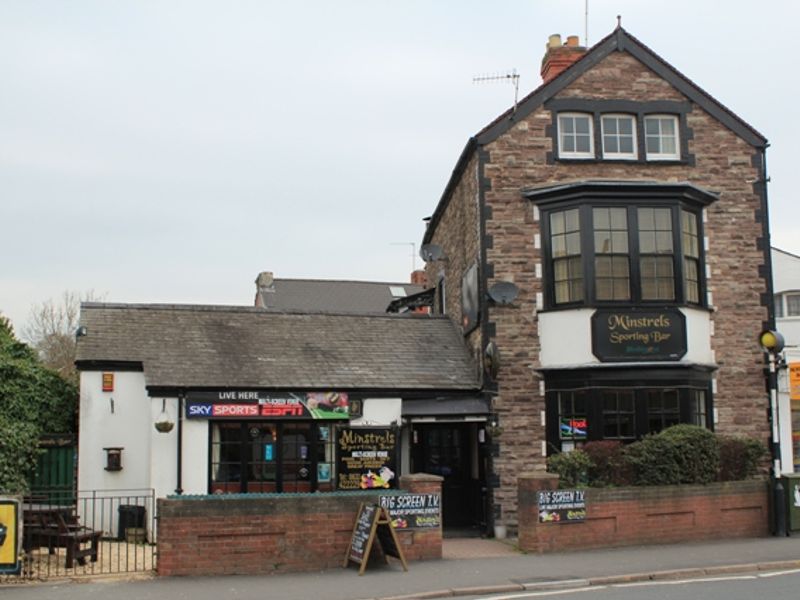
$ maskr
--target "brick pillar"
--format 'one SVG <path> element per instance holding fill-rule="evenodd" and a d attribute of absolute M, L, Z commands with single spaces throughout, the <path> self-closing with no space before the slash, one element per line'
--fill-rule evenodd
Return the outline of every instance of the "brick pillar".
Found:
<path fill-rule="evenodd" d="M 409 530 L 397 530 L 398 536 L 403 547 L 403 552 L 408 560 L 442 559 L 442 529 L 440 520 L 440 527 Z M 442 476 L 422 473 L 400 476 L 400 489 L 413 494 L 435 494 L 439 496 L 441 505 Z M 440 518 L 443 516 L 440 509 Z"/>
<path fill-rule="evenodd" d="M 558 488 L 559 480 L 558 475 L 542 471 L 520 474 L 517 479 L 518 489 L 518 545 L 521 550 L 529 552 L 541 552 L 538 527 L 538 506 L 537 491 L 542 490 L 554 490 Z"/>

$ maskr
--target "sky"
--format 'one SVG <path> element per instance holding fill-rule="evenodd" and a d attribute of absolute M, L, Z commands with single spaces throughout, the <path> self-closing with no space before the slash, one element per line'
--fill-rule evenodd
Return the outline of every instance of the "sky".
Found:
<path fill-rule="evenodd" d="M 541 84 L 539 68 L 549 34 L 576 35 L 593 45 L 614 29 L 619 14 L 626 29 L 767 138 L 772 245 L 800 255 L 800 203 L 793 190 L 799 175 L 791 140 L 800 139 L 800 121 L 795 105 L 800 94 L 797 43 L 800 3 L 793 0 L 588 0 L 588 22 L 585 0 L 306 0 L 302 2 L 185 0 L 1 0 L 0 13 L 0 309 L 22 333 L 33 305 L 61 297 L 64 291 L 92 292 L 106 301 L 252 305 L 257 273 L 271 270 L 276 277 L 408 281 L 411 270 L 423 266 L 417 255 L 426 217 L 432 213 L 467 139 L 513 104 L 514 88 L 507 80 L 475 84 L 474 77 L 519 73 L 520 98 Z"/>

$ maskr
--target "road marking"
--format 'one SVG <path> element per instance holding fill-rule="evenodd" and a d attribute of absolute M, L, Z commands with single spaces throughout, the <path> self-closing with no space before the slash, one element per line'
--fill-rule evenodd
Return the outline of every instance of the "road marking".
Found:
<path fill-rule="evenodd" d="M 496 596 L 489 596 L 476 599 L 479 600 L 511 600 L 532 598 L 556 595 L 560 595 L 584 592 L 592 592 L 607 589 L 608 586 L 593 586 L 560 590 L 546 590 L 538 592 L 527 592 L 519 594 Z"/>
<path fill-rule="evenodd" d="M 800 573 L 800 569 L 793 569 L 791 570 L 780 571 L 765 573 L 761 573 L 757 576 L 764 578 L 774 577 L 778 576 L 794 574 Z"/>

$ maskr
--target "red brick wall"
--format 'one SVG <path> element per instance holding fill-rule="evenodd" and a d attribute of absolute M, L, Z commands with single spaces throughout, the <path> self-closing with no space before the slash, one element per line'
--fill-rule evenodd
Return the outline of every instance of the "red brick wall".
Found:
<path fill-rule="evenodd" d="M 543 477 L 526 475 L 519 478 L 519 501 L 518 508 L 519 546 L 522 550 L 541 553 L 575 549 L 682 542 L 700 540 L 764 536 L 768 534 L 768 487 L 765 481 L 730 482 L 706 485 L 661 487 L 588 489 L 586 493 L 587 518 L 584 522 L 566 523 L 539 523 L 536 491 L 543 489 L 555 489 L 559 483 L 556 476 Z"/>
<path fill-rule="evenodd" d="M 349 544 L 360 503 L 377 503 L 379 493 L 356 493 L 256 496 L 213 496 L 158 499 L 158 574 L 168 576 L 183 575 L 264 574 L 318 570 L 342 565 Z M 442 540 L 441 527 L 430 530 L 396 531 L 406 560 L 434 559 L 442 557 Z M 441 477 L 417 474 L 401 478 L 401 486 L 412 493 L 441 493 Z"/>

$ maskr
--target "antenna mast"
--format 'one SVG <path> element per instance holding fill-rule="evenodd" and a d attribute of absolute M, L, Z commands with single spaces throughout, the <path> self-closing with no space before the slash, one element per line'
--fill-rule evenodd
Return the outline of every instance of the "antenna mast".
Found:
<path fill-rule="evenodd" d="M 497 81 L 510 81 L 514 86 L 515 91 L 514 94 L 514 99 L 513 112 L 516 112 L 518 101 L 518 96 L 519 80 L 520 76 L 514 68 L 512 70 L 504 74 L 487 75 L 479 76 L 473 78 L 473 83 L 477 83 Z"/>
<path fill-rule="evenodd" d="M 585 0 L 585 27 L 584 44 L 588 49 L 589 45 L 588 30 L 588 22 L 589 4 L 589 0 Z"/>

